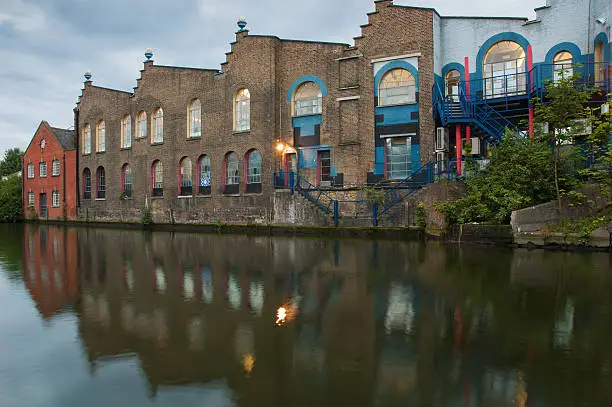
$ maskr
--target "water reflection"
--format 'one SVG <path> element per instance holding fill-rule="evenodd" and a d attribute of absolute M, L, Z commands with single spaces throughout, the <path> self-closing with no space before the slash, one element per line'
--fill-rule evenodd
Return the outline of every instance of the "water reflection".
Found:
<path fill-rule="evenodd" d="M 142 390 L 156 403 L 174 405 L 197 389 L 200 401 L 181 405 L 223 405 L 250 406 L 402 406 L 587 406 L 612 405 L 612 331 L 611 262 L 609 254 L 575 254 L 447 247 L 409 242 L 338 241 L 187 234 L 41 227 L 27 225 L 23 234 L 22 257 L 24 283 L 43 320 L 65 312 L 75 315 L 79 338 L 91 376 L 97 388 L 110 390 L 114 384 L 97 374 L 101 369 L 134 361 L 147 386 Z"/>

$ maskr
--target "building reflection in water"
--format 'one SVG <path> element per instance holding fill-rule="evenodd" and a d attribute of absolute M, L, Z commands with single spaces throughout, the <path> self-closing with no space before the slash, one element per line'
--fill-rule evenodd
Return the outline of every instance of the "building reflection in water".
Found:
<path fill-rule="evenodd" d="M 397 405 L 484 406 L 553 406 L 557 396 L 552 385 L 562 380 L 541 380 L 555 375 L 540 364 L 574 363 L 570 352 L 592 353 L 589 347 L 574 350 L 577 338 L 600 350 L 602 372 L 612 364 L 612 352 L 602 352 L 587 321 L 586 313 L 606 317 L 607 313 L 585 306 L 586 292 L 603 298 L 611 280 L 603 274 L 584 292 L 549 272 L 540 276 L 522 273 L 517 268 L 537 268 L 538 258 L 525 252 L 449 249 L 433 244 L 356 241 L 341 242 L 293 239 L 240 237 L 84 229 L 62 229 L 26 226 L 24 249 L 24 281 L 43 319 L 72 306 L 78 320 L 80 338 L 92 372 L 118 359 L 137 359 L 153 398 L 163 389 L 185 386 L 214 389 L 222 400 L 243 406 L 312 405 L 393 406 Z M 582 386 L 610 401 L 600 386 L 612 385 L 610 374 L 603 372 L 598 380 Z M 495 264 L 489 262 L 491 256 L 511 256 Z"/>

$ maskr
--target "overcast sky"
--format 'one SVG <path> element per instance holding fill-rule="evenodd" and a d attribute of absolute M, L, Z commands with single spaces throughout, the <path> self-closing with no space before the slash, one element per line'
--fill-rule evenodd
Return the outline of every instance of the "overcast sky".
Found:
<path fill-rule="evenodd" d="M 374 9 L 372 0 L 61 0 L 0 0 L 0 154 L 12 147 L 25 148 L 41 120 L 47 120 L 52 126 L 68 128 L 73 123 L 72 110 L 80 93 L 84 71 L 91 70 L 96 85 L 132 91 L 142 67 L 143 53 L 148 46 L 154 49 L 156 64 L 219 68 L 235 36 L 237 16 L 246 16 L 251 34 L 272 34 L 284 38 L 306 39 L 352 43 L 352 37 L 359 35 L 359 26 L 367 21 L 366 13 Z M 534 16 L 533 8 L 545 4 L 544 0 L 396 0 L 395 4 L 435 7 L 441 15 Z"/>

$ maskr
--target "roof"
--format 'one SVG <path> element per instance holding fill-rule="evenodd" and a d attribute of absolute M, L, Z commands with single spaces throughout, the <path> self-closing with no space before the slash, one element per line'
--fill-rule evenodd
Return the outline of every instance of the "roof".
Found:
<path fill-rule="evenodd" d="M 45 123 L 53 135 L 60 144 L 64 150 L 75 150 L 74 137 L 74 131 L 72 130 L 63 129 L 52 127 L 46 122 Z"/>

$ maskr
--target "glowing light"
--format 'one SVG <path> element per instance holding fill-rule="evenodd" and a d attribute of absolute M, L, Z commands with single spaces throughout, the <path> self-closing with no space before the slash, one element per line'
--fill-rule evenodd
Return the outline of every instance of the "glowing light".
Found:
<path fill-rule="evenodd" d="M 277 315 L 276 324 L 278 325 L 282 325 L 286 322 L 287 316 L 287 309 L 283 307 L 279 307 L 277 311 Z"/>
<path fill-rule="evenodd" d="M 255 356 L 251 354 L 247 354 L 243 356 L 243 367 L 245 371 L 247 374 L 251 373 L 254 367 L 255 361 Z"/>
<path fill-rule="evenodd" d="M 278 144 L 277 142 L 276 149 L 277 151 L 282 152 L 285 148 L 284 144 L 280 142 Z"/>

